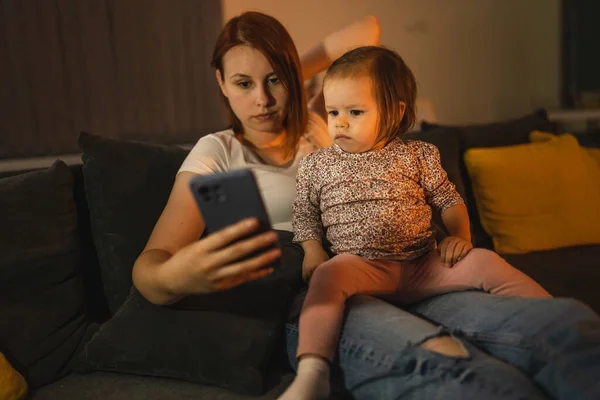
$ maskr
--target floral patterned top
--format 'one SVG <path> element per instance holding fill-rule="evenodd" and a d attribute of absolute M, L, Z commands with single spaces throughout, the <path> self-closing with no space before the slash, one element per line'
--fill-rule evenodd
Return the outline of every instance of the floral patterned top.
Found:
<path fill-rule="evenodd" d="M 422 141 L 404 140 L 397 138 L 381 149 L 356 154 L 346 152 L 335 144 L 308 155 L 301 160 L 296 180 L 296 196 L 293 206 L 292 222 L 295 242 L 301 242 L 313 239 L 321 241 L 325 232 L 335 254 L 350 253 L 369 259 L 411 260 L 435 248 L 435 236 L 431 226 L 432 207 L 442 212 L 454 205 L 465 204 L 441 165 L 439 151 L 434 145 Z"/>

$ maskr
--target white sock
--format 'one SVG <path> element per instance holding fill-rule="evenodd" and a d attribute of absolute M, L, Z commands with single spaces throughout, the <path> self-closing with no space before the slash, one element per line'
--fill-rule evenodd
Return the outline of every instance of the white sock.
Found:
<path fill-rule="evenodd" d="M 330 393 L 330 373 L 328 363 L 322 358 L 314 356 L 305 356 L 300 359 L 297 374 L 293 382 L 288 388 L 277 400 L 320 400 L 328 398 Z"/>

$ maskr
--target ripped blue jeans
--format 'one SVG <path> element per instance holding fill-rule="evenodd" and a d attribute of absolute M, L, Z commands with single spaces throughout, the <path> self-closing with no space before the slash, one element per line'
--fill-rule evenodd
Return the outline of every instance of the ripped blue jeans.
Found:
<path fill-rule="evenodd" d="M 346 316 L 333 369 L 334 383 L 356 399 L 600 399 L 600 317 L 575 299 L 526 299 L 495 296 L 475 291 L 444 294 L 414 305 L 406 311 L 377 299 L 366 296 L 356 296 L 347 302 Z M 449 334 L 461 341 L 468 353 L 468 357 L 451 357 L 419 347 L 422 343 L 433 337 Z M 291 322 L 287 327 L 287 352 L 292 367 L 297 367 L 296 352 L 298 335 L 297 324 Z"/>

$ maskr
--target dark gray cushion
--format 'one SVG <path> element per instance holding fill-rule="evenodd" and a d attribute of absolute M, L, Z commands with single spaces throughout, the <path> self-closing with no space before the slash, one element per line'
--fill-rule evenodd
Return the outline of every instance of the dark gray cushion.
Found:
<path fill-rule="evenodd" d="M 559 297 L 574 297 L 591 306 L 596 312 L 600 313 L 600 245 L 591 245 L 589 246 L 580 246 L 516 255 L 502 255 L 508 262 L 534 279 L 553 295 Z"/>
<path fill-rule="evenodd" d="M 172 378 L 224 387 L 241 393 L 260 394 L 265 390 L 267 372 L 272 362 L 274 351 L 283 331 L 289 307 L 295 294 L 302 283 L 301 268 L 303 257 L 302 249 L 292 242 L 292 233 L 280 231 L 280 243 L 283 253 L 281 265 L 269 276 L 223 292 L 188 297 L 171 307 L 162 307 L 151 304 L 134 289 L 121 309 L 109 320 L 105 322 L 78 358 L 77 370 L 83 372 L 98 370 Z"/>
<path fill-rule="evenodd" d="M 73 197 L 73 177 L 68 167 L 62 161 L 57 161 L 49 168 L 6 178 L 0 180 L 0 220 L 2 224 L 0 237 L 0 349 L 25 377 L 32 388 L 54 381 L 69 371 L 71 360 L 86 339 L 89 325 L 86 318 L 81 280 L 79 276 L 80 256 L 76 209 Z"/>
<path fill-rule="evenodd" d="M 79 138 L 79 146 L 83 153 L 83 171 L 87 201 L 89 206 L 92 232 L 101 270 L 105 293 L 111 313 L 115 313 L 125 300 L 132 284 L 132 265 L 143 249 L 152 230 L 166 203 L 175 179 L 176 174 L 188 151 L 178 147 L 125 141 L 103 138 L 92 134 L 82 133 Z"/>
<path fill-rule="evenodd" d="M 517 118 L 506 120 L 480 124 L 462 125 L 463 126 L 434 124 L 424 121 L 420 124 L 423 131 L 435 128 L 453 128 L 458 130 L 460 135 L 462 149 L 497 147 L 515 145 L 529 142 L 529 135 L 532 130 L 540 130 L 553 133 L 557 130 L 557 125 L 548 120 L 547 113 L 545 110 L 541 109 L 530 114 Z"/>
<path fill-rule="evenodd" d="M 596 130 L 591 130 L 587 132 L 579 133 L 575 133 L 574 135 L 577 139 L 581 146 L 589 148 L 600 148 L 600 129 L 594 129 Z"/>

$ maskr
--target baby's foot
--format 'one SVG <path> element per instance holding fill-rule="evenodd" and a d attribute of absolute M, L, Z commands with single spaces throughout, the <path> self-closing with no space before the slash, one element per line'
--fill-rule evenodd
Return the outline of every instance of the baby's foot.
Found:
<path fill-rule="evenodd" d="M 320 400 L 327 399 L 330 393 L 329 372 L 329 367 L 326 361 L 317 357 L 308 356 L 301 359 L 298 366 L 298 372 L 293 382 L 287 389 L 277 400 Z"/>

